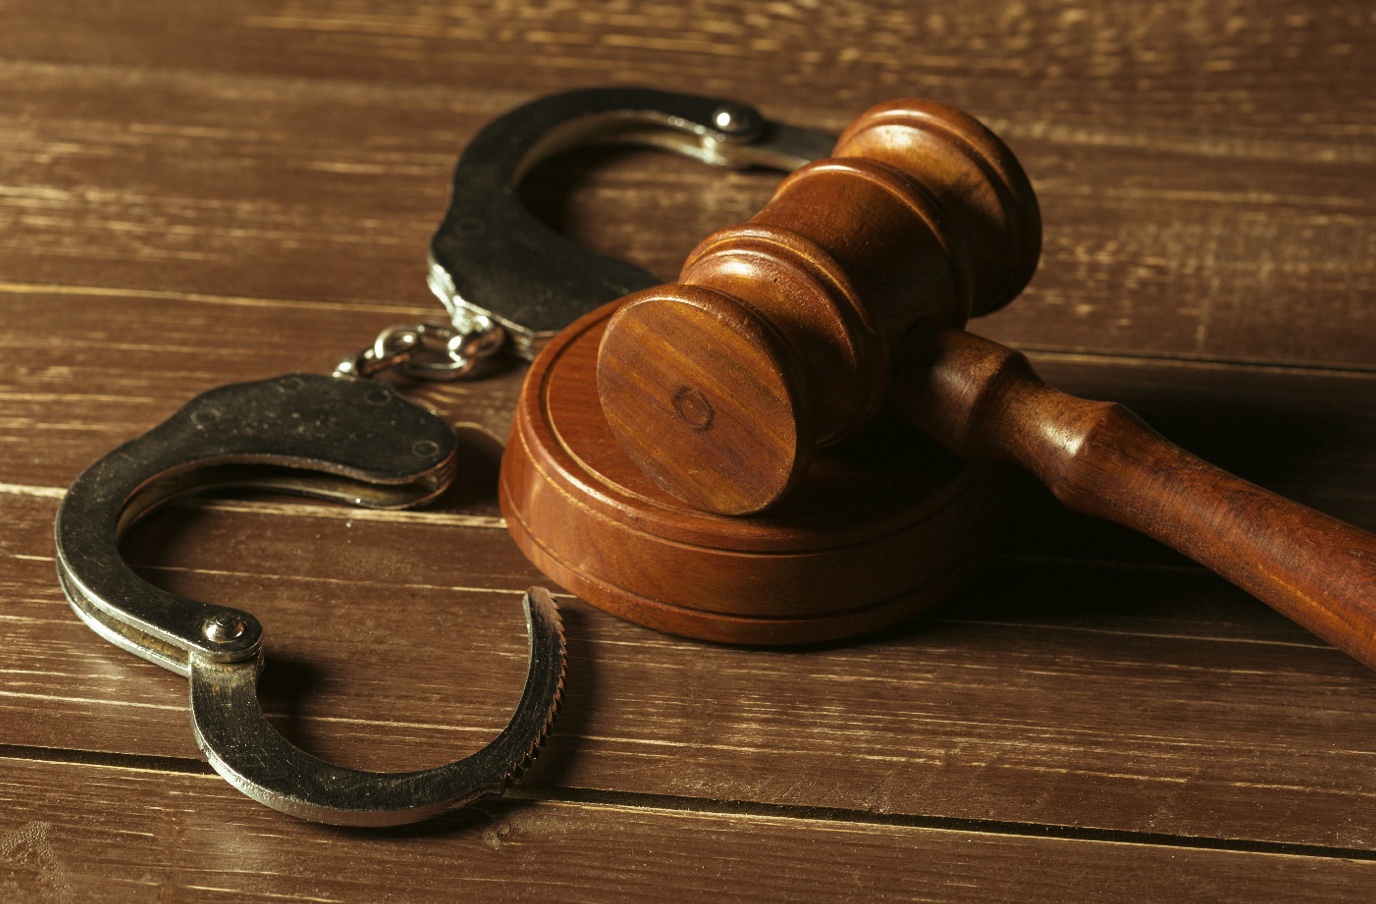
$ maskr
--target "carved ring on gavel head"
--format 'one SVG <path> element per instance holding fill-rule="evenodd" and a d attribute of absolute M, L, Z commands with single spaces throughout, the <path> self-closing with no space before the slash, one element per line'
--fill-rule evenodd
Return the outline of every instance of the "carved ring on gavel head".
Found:
<path fill-rule="evenodd" d="M 805 471 L 813 448 L 843 439 L 870 420 L 885 399 L 895 344 L 918 328 L 957 327 L 1012 300 L 1033 276 L 1040 250 L 1040 213 L 1028 179 L 1004 143 L 975 120 L 951 108 L 923 100 L 877 106 L 855 121 L 842 135 L 831 158 L 802 167 L 781 185 L 771 202 L 749 223 L 717 232 L 699 245 L 683 267 L 679 283 L 630 295 L 609 326 L 597 362 L 599 390 L 610 427 L 633 460 L 662 487 L 700 509 L 728 515 L 760 511 L 781 499 Z"/>
<path fill-rule="evenodd" d="M 844 132 L 833 157 L 796 171 L 751 222 L 713 234 L 690 255 L 678 283 L 629 295 L 606 328 L 597 360 L 598 393 L 607 423 L 626 453 L 657 485 L 698 509 L 730 516 L 760 512 L 790 495 L 816 448 L 851 435 L 887 403 L 961 457 L 1013 461 L 1033 472 L 1069 507 L 1137 529 L 1200 562 L 1369 666 L 1376 668 L 1376 537 L 1268 492 L 1192 456 L 1155 433 L 1122 406 L 1073 398 L 1042 384 L 1021 354 L 963 331 L 968 314 L 990 311 L 1014 297 L 1031 277 L 1039 253 L 1039 213 L 1029 182 L 1004 144 L 970 117 L 929 102 L 903 101 L 871 109 Z"/>

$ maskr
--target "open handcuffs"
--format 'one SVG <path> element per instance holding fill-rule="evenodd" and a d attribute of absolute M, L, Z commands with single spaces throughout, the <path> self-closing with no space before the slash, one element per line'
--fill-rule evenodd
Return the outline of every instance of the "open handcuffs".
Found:
<path fill-rule="evenodd" d="M 257 678 L 263 664 L 262 625 L 248 612 L 180 597 L 144 582 L 121 558 L 118 541 L 128 528 L 158 505 L 180 495 L 225 486 L 268 488 L 374 508 L 407 508 L 433 500 L 455 475 L 457 443 L 453 429 L 439 417 L 368 377 L 389 369 L 412 379 L 456 379 L 479 373 L 484 360 L 503 353 L 530 360 L 545 340 L 594 307 L 659 282 L 643 269 L 590 251 L 547 228 L 517 201 L 516 186 L 533 165 L 554 154 L 587 144 L 626 143 L 661 147 L 719 167 L 791 170 L 829 153 L 833 136 L 768 121 L 750 107 L 730 101 L 645 89 L 584 89 L 548 96 L 519 107 L 485 127 L 464 150 L 455 171 L 450 206 L 431 243 L 428 284 L 449 312 L 449 323 L 394 326 L 328 376 L 302 373 L 220 387 L 199 395 L 164 423 L 106 455 L 75 479 L 60 507 L 55 526 L 58 579 L 75 612 L 105 640 L 189 679 L 192 731 L 213 768 L 248 796 L 294 816 L 326 823 L 379 826 L 415 822 L 502 792 L 532 759 L 551 726 L 562 692 L 565 650 L 561 618 L 547 590 L 532 587 L 524 599 L 529 635 L 529 666 L 524 690 L 509 725 L 482 750 L 446 766 L 399 774 L 341 768 L 299 750 L 268 724 L 257 697 Z"/>

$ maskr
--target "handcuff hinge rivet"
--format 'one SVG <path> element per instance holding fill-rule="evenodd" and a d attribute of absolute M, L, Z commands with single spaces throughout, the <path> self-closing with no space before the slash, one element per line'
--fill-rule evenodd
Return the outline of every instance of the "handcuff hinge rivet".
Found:
<path fill-rule="evenodd" d="M 243 620 L 232 615 L 226 614 L 219 614 L 206 619 L 202 629 L 204 636 L 213 643 L 227 643 L 237 639 L 244 634 L 247 626 Z"/>

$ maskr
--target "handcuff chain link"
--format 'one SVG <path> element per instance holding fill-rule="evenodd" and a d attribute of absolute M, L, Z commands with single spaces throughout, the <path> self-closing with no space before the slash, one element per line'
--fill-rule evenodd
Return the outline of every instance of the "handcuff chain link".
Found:
<path fill-rule="evenodd" d="M 379 333 L 371 345 L 343 359 L 335 368 L 334 376 L 370 379 L 385 371 L 392 371 L 406 379 L 428 381 L 448 381 L 472 377 L 480 364 L 500 351 L 505 341 L 505 332 L 501 326 L 487 317 L 470 318 L 467 329 L 462 331 L 448 323 L 425 322 L 390 326 Z"/>

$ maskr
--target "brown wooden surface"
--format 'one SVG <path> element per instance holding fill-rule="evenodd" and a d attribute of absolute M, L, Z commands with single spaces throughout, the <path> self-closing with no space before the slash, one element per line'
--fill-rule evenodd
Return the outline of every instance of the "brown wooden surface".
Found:
<path fill-rule="evenodd" d="M 569 699 L 553 740 L 512 800 L 407 831 L 347 832 L 303 824 L 252 803 L 206 770 L 188 730 L 185 681 L 103 643 L 72 616 L 53 578 L 51 524 L 62 490 L 83 466 L 214 384 L 329 366 L 386 324 L 434 310 L 420 274 L 457 150 L 492 115 L 542 92 L 609 81 L 732 94 L 783 120 L 835 130 L 874 101 L 921 94 L 967 109 L 998 130 L 1024 162 L 1042 201 L 1047 246 L 1029 292 L 977 328 L 1024 350 L 1054 386 L 1128 404 L 1171 439 L 1244 477 L 1368 529 L 1376 528 L 1376 30 L 1368 4 L 911 4 L 425 5 L 268 0 L 238 5 L 62 2 L 0 5 L 0 557 L 0 725 L 0 890 L 6 900 L 637 900 L 648 896 L 742 900 L 1369 900 L 1376 849 L 1376 676 L 1246 596 L 1150 542 L 1061 511 L 1031 482 L 1021 483 L 1007 552 L 973 587 L 915 625 L 851 643 L 805 650 L 751 651 L 684 641 L 626 624 L 565 596 L 570 638 Z M 540 578 L 508 541 L 495 505 L 496 464 L 522 374 L 516 369 L 485 382 L 420 393 L 464 429 L 465 480 L 431 512 L 388 516 L 247 496 L 173 508 L 140 528 L 129 554 L 154 582 L 253 611 L 268 628 L 264 705 L 288 734 L 316 753 L 374 769 L 438 764 L 497 733 L 524 665 L 517 591 Z M 577 156 L 534 174 L 531 203 L 572 235 L 669 276 L 700 237 L 759 209 L 775 179 L 715 172 L 644 152 Z"/>

